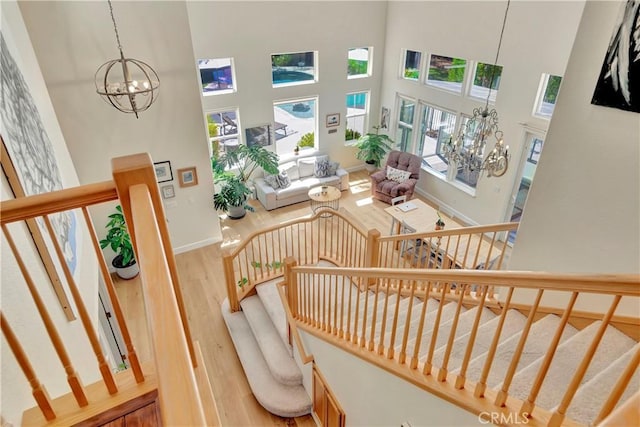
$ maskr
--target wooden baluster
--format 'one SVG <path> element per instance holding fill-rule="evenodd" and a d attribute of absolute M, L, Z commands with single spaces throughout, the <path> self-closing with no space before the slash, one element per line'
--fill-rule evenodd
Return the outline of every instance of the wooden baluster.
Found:
<path fill-rule="evenodd" d="M 56 415 L 54 411 L 48 394 L 45 388 L 38 379 L 24 350 L 20 344 L 15 334 L 0 310 L 0 323 L 2 331 L 10 348 L 32 389 L 32 393 L 38 406 L 43 414 L 46 420 L 50 421 L 55 419 Z"/>
<path fill-rule="evenodd" d="M 321 329 L 322 324 L 321 321 L 322 320 L 321 313 L 321 308 L 320 287 L 320 283 L 319 279 L 317 275 L 313 274 L 314 275 L 310 275 L 310 278 L 312 285 L 315 289 L 315 302 L 314 323 L 314 327 Z"/>
<path fill-rule="evenodd" d="M 446 379 L 448 362 L 455 338 L 460 312 L 462 307 L 462 303 L 464 299 L 465 293 L 461 292 L 459 295 L 458 302 L 451 329 L 450 330 L 444 357 L 445 362 L 439 371 L 438 378 L 439 381 L 445 381 Z M 463 289 L 468 285 L 464 284 Z"/>
<path fill-rule="evenodd" d="M 411 281 L 409 306 L 408 306 L 403 335 L 401 349 L 399 355 L 399 363 L 404 365 L 406 358 L 406 350 L 411 323 L 411 318 L 413 303 L 417 285 L 415 281 Z"/>
<path fill-rule="evenodd" d="M 531 414 L 534 408 L 536 398 L 541 388 L 556 351 L 573 308 L 578 296 L 578 292 L 573 292 L 569 302 L 563 314 L 554 336 L 547 351 L 539 371 L 534 381 L 527 400 L 523 404 L 520 410 L 520 414 Z"/>
<path fill-rule="evenodd" d="M 449 284 L 445 284 L 437 283 L 440 287 L 440 300 L 436 316 L 434 323 L 433 330 L 429 347 L 428 355 L 423 368 L 423 375 L 431 375 L 432 361 L 438 334 L 442 312 L 443 308 L 445 304 L 445 295 L 448 289 Z M 447 361 L 445 359 L 444 365 L 446 366 Z"/>
<path fill-rule="evenodd" d="M 44 216 L 43 219 L 53 244 L 54 250 L 58 258 L 70 291 L 79 313 L 80 318 L 98 363 L 99 370 L 109 393 L 114 394 L 118 391 L 112 371 L 103 354 L 97 334 L 92 323 L 85 305 L 76 283 L 66 261 L 55 232 L 48 216 Z"/>
<path fill-rule="evenodd" d="M 352 297 L 354 290 L 354 283 L 352 283 L 352 278 L 350 275 L 347 280 L 345 277 L 345 283 L 348 279 L 349 283 L 349 289 L 348 300 L 347 311 L 346 328 L 346 332 L 344 336 L 344 340 L 350 341 L 352 337 L 351 332 L 351 327 L 352 305 Z M 356 303 L 357 306 L 357 300 Z"/>
<path fill-rule="evenodd" d="M 474 391 L 474 397 L 479 398 L 484 397 L 484 392 L 486 388 L 486 381 L 488 377 L 492 362 L 499 344 L 500 337 L 506 318 L 509 308 L 510 302 L 514 292 L 514 288 L 510 287 L 505 300 L 496 330 L 490 347 L 487 353 L 487 357 L 483 369 L 481 376 Z"/>
<path fill-rule="evenodd" d="M 495 405 L 501 407 L 505 406 L 505 404 L 508 394 L 508 390 L 514 375 L 515 375 L 518 364 L 526 343 L 531 327 L 534 322 L 535 315 L 544 292 L 544 289 L 539 289 L 534 302 L 531 306 L 527 320 L 522 332 L 509 367 L 503 381 L 501 389 L 496 396 Z"/>
<path fill-rule="evenodd" d="M 608 311 L 604 317 L 598 329 L 577 370 L 563 397 L 561 402 L 552 415 L 548 425 L 551 427 L 560 426 L 565 416 L 566 411 L 570 404 L 591 362 L 601 340 L 604 335 L 609 324 L 621 299 L 621 295 L 615 295 L 612 303 Z"/>
<path fill-rule="evenodd" d="M 397 286 L 397 296 L 396 301 L 393 318 L 392 328 L 387 358 L 391 360 L 394 356 L 395 340 L 397 332 L 399 312 L 399 308 L 401 299 L 401 294 L 404 282 L 405 281 L 400 281 Z M 381 339 L 381 344 L 384 344 L 382 340 Z"/>
<path fill-rule="evenodd" d="M 376 279 L 375 290 L 374 305 L 373 309 L 370 332 L 370 336 L 368 346 L 368 351 L 373 351 L 374 349 L 375 328 L 377 320 L 377 312 L 379 296 L 379 281 Z"/>
<path fill-rule="evenodd" d="M 287 257 L 285 260 L 285 279 L 288 301 L 288 303 L 292 314 L 295 319 L 299 319 L 298 302 L 298 279 L 297 275 L 292 269 L 297 266 L 297 261 L 292 257 Z"/>
<path fill-rule="evenodd" d="M 331 308 L 330 304 L 331 296 L 331 291 L 330 286 L 327 285 L 327 274 L 322 274 L 323 303 L 323 330 L 330 333 L 330 312 Z"/>
<path fill-rule="evenodd" d="M 425 318 L 426 314 L 426 310 L 430 296 L 431 286 L 431 282 L 427 282 L 427 286 L 425 288 L 425 296 L 423 302 L 416 339 L 414 350 L 411 360 L 410 367 L 412 369 L 417 369 L 418 363 L 418 357 L 421 344 L 421 340 L 424 328 Z"/>
<path fill-rule="evenodd" d="M 380 232 L 376 229 L 370 229 L 367 236 L 366 249 L 366 255 L 365 268 L 372 268 L 379 267 L 380 263 L 379 256 L 380 243 L 379 240 L 380 236 Z M 367 285 L 372 285 L 375 281 L 375 277 L 371 277 L 366 280 Z"/>
<path fill-rule="evenodd" d="M 627 388 L 635 372 L 638 368 L 640 364 L 640 349 L 638 349 L 623 372 L 614 386 L 596 418 L 592 423 L 592 425 L 598 425 L 611 413 L 618 403 L 624 392 Z"/>
<path fill-rule="evenodd" d="M 332 275 L 331 287 L 334 289 L 333 317 L 332 334 L 337 335 L 338 333 L 338 313 L 339 309 L 338 302 L 338 275 Z"/>
<path fill-rule="evenodd" d="M 487 286 L 483 286 L 480 300 L 477 306 L 477 310 L 471 332 L 468 341 L 467 347 L 459 373 L 456 379 L 455 388 L 462 389 L 464 386 L 466 378 L 466 373 L 476 338 L 485 301 L 486 300 Z"/>
<path fill-rule="evenodd" d="M 471 244 L 471 240 L 472 234 L 466 234 L 467 238 L 467 243 L 465 249 L 464 255 L 461 267 L 463 269 L 468 268 L 467 265 L 467 261 L 470 248 Z M 459 238 L 461 239 L 463 235 L 460 235 Z"/>
<path fill-rule="evenodd" d="M 390 279 L 386 279 L 386 286 L 383 286 L 384 291 L 385 295 L 384 308 L 383 306 L 382 322 L 380 330 L 380 334 L 377 352 L 379 355 L 383 355 L 384 351 L 384 339 L 386 331 L 387 316 L 388 310 L 388 304 L 389 294 L 391 290 L 391 287 L 388 281 Z M 379 282 L 383 279 L 379 278 L 378 277 L 377 281 Z"/>
<path fill-rule="evenodd" d="M 367 322 L 368 312 L 369 296 L 370 292 L 368 287 L 370 284 L 367 278 L 367 287 L 363 290 L 365 293 L 365 298 L 363 310 L 363 315 L 361 329 L 360 337 L 358 342 L 360 347 L 364 347 L 365 343 L 365 334 Z"/>
<path fill-rule="evenodd" d="M 345 286 L 347 286 L 347 280 L 348 280 L 345 276 L 341 276 L 342 283 L 340 297 L 340 309 L 339 318 L 338 337 L 343 339 L 344 335 L 344 316 L 345 294 Z M 336 278 L 336 287 L 338 283 L 338 278 Z"/>
<path fill-rule="evenodd" d="M 223 257 L 223 268 L 227 290 L 227 294 L 231 312 L 235 312 L 239 310 L 239 306 L 237 284 L 235 278 L 235 274 L 233 264 L 233 257 L 230 252 L 226 252 Z"/>
<path fill-rule="evenodd" d="M 84 389 L 78 376 L 69 358 L 66 350 L 50 316 L 42 299 L 19 253 L 11 235 L 5 224 L 2 224 L 2 230 L 5 236 L 32 297 L 56 352 L 64 368 L 67 375 L 67 379 L 77 403 L 81 407 L 87 406 L 88 402 Z"/>
<path fill-rule="evenodd" d="M 144 375 L 141 368 L 135 347 L 134 347 L 124 315 L 105 259 L 102 253 L 95 229 L 92 222 L 87 207 L 82 208 L 84 218 L 90 235 L 104 282 L 110 299 L 114 314 L 119 326 L 127 351 L 127 358 L 134 375 L 136 382 L 140 383 L 144 381 Z"/>

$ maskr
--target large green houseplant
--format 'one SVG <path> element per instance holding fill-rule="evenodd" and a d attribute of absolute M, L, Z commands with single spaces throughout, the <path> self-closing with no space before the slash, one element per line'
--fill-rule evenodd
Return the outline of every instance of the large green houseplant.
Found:
<path fill-rule="evenodd" d="M 130 236 L 128 232 L 121 206 L 117 205 L 115 213 L 109 215 L 110 220 L 105 226 L 108 230 L 107 235 L 100 242 L 102 250 L 108 246 L 116 255 L 112 261 L 112 265 L 116 270 L 116 274 L 123 279 L 129 279 L 134 277 L 139 273 L 139 269 L 137 265 Z"/>
<path fill-rule="evenodd" d="M 212 166 L 215 182 L 219 189 L 214 195 L 214 208 L 226 211 L 232 219 L 242 218 L 247 210 L 253 211 L 252 207 L 246 203 L 248 196 L 252 193 L 247 184 L 253 173 L 259 168 L 270 174 L 278 174 L 278 155 L 259 145 L 248 146 L 240 144 L 238 147 L 212 159 Z"/>
<path fill-rule="evenodd" d="M 377 133 L 368 133 L 360 137 L 357 141 L 355 145 L 357 149 L 356 158 L 365 161 L 367 170 L 372 171 L 379 167 L 386 154 L 393 148 L 394 142 L 385 134 L 379 134 L 379 127 L 374 127 Z"/>

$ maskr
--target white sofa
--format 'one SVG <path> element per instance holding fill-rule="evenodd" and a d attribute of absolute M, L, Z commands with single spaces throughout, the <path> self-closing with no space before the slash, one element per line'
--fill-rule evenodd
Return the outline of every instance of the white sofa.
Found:
<path fill-rule="evenodd" d="M 263 177 L 254 179 L 254 183 L 258 199 L 267 210 L 272 210 L 281 207 L 309 200 L 308 192 L 311 188 L 322 185 L 329 185 L 334 186 L 345 192 L 349 187 L 349 175 L 347 171 L 338 167 L 334 175 L 323 177 L 316 177 L 314 173 L 315 161 L 320 157 L 329 158 L 326 156 L 316 156 L 312 157 L 306 157 L 282 164 L 278 167 L 281 172 L 286 172 L 290 182 L 289 187 L 275 189 L 265 181 Z"/>

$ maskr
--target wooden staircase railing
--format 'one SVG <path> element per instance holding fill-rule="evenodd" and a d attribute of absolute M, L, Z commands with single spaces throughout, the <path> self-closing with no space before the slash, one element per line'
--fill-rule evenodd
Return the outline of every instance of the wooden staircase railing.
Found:
<path fill-rule="evenodd" d="M 566 412 L 599 346 L 606 327 L 619 319 L 615 312 L 622 299 L 637 303 L 640 292 L 640 275 L 603 275 L 599 276 L 567 275 L 528 272 L 456 270 L 306 267 L 288 263 L 285 284 L 289 309 L 299 328 L 319 337 L 476 414 L 491 411 L 503 412 L 505 419 L 516 414 L 527 419 L 529 425 L 575 425 L 566 416 Z M 571 379 L 565 386 L 564 395 L 552 412 L 536 406 L 537 393 L 546 377 L 550 362 L 559 344 L 559 338 L 572 314 L 576 300 L 586 294 L 597 295 L 610 299 L 607 311 L 599 315 L 600 326 Z M 523 401 L 509 395 L 509 387 L 519 360 L 529 336 L 528 332 L 545 293 L 567 294 L 568 299 L 564 313 L 527 399 Z M 494 357 L 513 293 L 524 288 L 537 290 L 536 300 L 530 306 L 526 324 L 499 391 L 488 388 L 486 382 L 494 361 Z M 490 306 L 500 317 L 483 369 L 476 383 L 466 379 L 483 305 Z M 462 306 L 479 306 L 466 345 L 465 355 L 460 370 L 454 374 L 447 367 Z M 402 318 L 398 312 L 399 304 L 395 304 L 395 312 L 391 312 L 390 298 L 395 293 L 399 296 L 402 289 L 425 302 L 431 297 L 439 301 L 437 314 L 430 324 L 426 324 L 425 310 L 428 305 L 423 303 L 418 317 L 413 316 L 411 302 Z M 442 362 L 438 364 L 433 361 L 434 348 L 441 326 L 441 309 L 450 301 L 457 305 Z M 611 396 L 603 406 L 598 420 L 607 417 L 618 402 L 639 362 L 637 354 L 631 361 L 612 390 L 603 390 L 603 396 Z M 505 299 L 497 302 L 487 291 L 493 287 L 500 287 Z M 434 329 L 429 342 L 421 343 L 420 339 L 427 327 Z M 380 332 L 376 331 L 378 311 L 382 313 Z M 359 284 L 366 281 L 371 284 L 364 292 Z M 640 323 L 637 315 L 631 320 L 637 327 Z M 409 353 L 407 343 L 414 342 L 413 350 Z M 419 324 L 411 323 L 418 318 Z"/>
<path fill-rule="evenodd" d="M 67 375 L 70 393 L 52 400 L 33 369 L 32 362 L 38 355 L 27 353 L 9 324 L 25 320 L 8 317 L 2 312 L 2 330 L 12 351 L 31 386 L 37 407 L 24 412 L 23 424 L 43 425 L 49 422 L 69 425 L 98 417 L 104 412 L 145 396 L 148 401 L 158 396 L 162 420 L 165 425 L 219 425 L 216 410 L 209 405 L 204 411 L 201 401 L 213 401 L 204 366 L 196 372 L 198 354 L 194 350 L 182 302 L 177 272 L 152 162 L 147 153 L 114 159 L 114 182 L 110 181 L 0 202 L 2 233 L 10 248 L 16 264 L 31 295 L 50 341 Z M 116 200 L 122 205 L 141 271 L 141 278 L 154 358 L 153 365 L 140 362 L 88 212 L 89 206 Z M 34 255 L 22 253 L 26 248 L 15 243 L 14 235 L 25 235 L 19 222 L 38 219 L 49 233 L 51 248 L 57 257 L 90 346 L 89 350 L 95 355 L 97 369 L 103 379 L 96 384 L 83 385 L 59 331 L 61 325 L 56 323 L 41 295 L 45 284 L 37 282 L 28 261 Z M 87 305 L 96 303 L 83 301 L 80 288 L 97 287 L 97 283 L 77 283 L 65 260 L 64 249 L 58 242 L 55 227 L 56 217 L 75 210 L 82 212 L 83 221 L 77 220 L 78 226 L 85 225 L 85 231 L 90 236 L 96 259 L 98 265 L 114 309 L 114 314 L 124 340 L 130 369 L 114 375 L 101 349 L 95 327 Z"/>

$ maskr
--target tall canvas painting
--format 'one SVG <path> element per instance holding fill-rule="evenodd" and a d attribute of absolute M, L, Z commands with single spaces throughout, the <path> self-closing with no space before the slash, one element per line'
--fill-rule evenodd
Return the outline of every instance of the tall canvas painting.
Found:
<path fill-rule="evenodd" d="M 635 112 L 640 112 L 640 0 L 628 0 L 621 8 L 609 45 L 592 100 L 592 104 L 610 107 Z"/>

